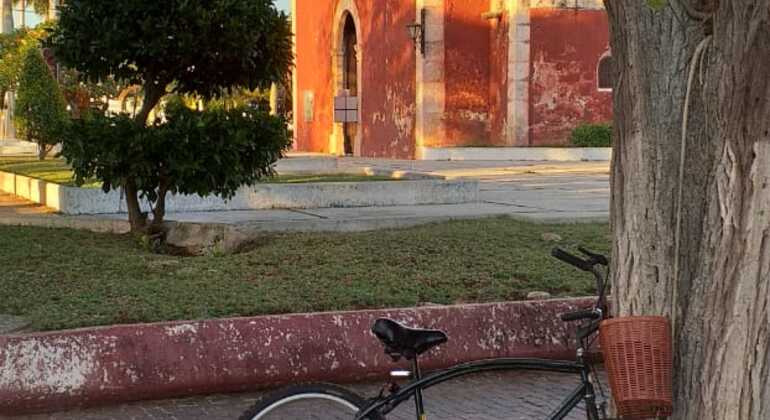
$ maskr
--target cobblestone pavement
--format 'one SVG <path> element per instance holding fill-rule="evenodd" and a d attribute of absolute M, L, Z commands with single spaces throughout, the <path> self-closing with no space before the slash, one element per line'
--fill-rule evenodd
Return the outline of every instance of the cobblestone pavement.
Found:
<path fill-rule="evenodd" d="M 442 384 L 425 392 L 425 402 L 429 420 L 530 420 L 544 418 L 579 384 L 579 378 L 572 375 L 536 372 L 508 372 L 476 375 Z M 14 417 L 13 420 L 160 420 L 202 420 L 237 419 L 261 394 L 244 394 L 222 395 L 127 404 L 117 406 L 45 415 Z M 388 420 L 414 420 L 413 403 L 408 401 L 388 416 Z M 376 395 L 380 385 L 366 384 L 349 387 L 364 396 Z M 315 416 L 306 411 L 295 419 L 299 420 L 318 419 L 329 420 L 334 418 L 327 409 L 321 416 Z M 577 408 L 566 418 L 570 420 L 585 420 L 585 412 Z"/>

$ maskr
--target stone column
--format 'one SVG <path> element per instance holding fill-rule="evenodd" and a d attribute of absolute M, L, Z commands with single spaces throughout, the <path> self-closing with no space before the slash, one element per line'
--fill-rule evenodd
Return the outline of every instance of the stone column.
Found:
<path fill-rule="evenodd" d="M 278 110 L 279 92 L 277 83 L 272 83 L 270 89 L 269 98 L 270 114 L 274 116 L 278 115 Z"/>
<path fill-rule="evenodd" d="M 58 14 L 58 13 L 57 9 L 60 2 L 59 0 L 49 0 L 49 7 L 48 18 L 49 20 L 53 20 L 57 18 Z"/>
<path fill-rule="evenodd" d="M 8 34 L 12 33 L 14 29 L 13 8 L 13 0 L 2 0 L 2 17 L 0 21 L 0 29 L 3 34 Z"/>
<path fill-rule="evenodd" d="M 444 114 L 445 110 L 445 47 L 444 26 L 445 4 L 444 0 L 416 0 L 416 21 L 420 22 L 422 9 L 426 9 L 426 21 L 423 30 L 426 44 L 424 56 L 417 49 L 416 78 L 416 125 L 415 129 L 416 151 L 416 159 L 422 159 L 424 148 L 442 144 L 445 134 Z"/>
<path fill-rule="evenodd" d="M 530 77 L 530 0 L 506 0 L 509 20 L 508 63 L 508 92 L 507 127 L 506 138 L 508 146 L 529 146 L 529 99 Z"/>

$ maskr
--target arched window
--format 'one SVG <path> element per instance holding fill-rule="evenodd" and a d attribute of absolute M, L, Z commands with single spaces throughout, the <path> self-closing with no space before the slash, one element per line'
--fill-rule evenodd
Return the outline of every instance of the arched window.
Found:
<path fill-rule="evenodd" d="M 597 86 L 600 91 L 608 91 L 612 90 L 614 86 L 613 67 L 613 57 L 609 54 L 605 54 L 600 58 L 597 69 Z"/>

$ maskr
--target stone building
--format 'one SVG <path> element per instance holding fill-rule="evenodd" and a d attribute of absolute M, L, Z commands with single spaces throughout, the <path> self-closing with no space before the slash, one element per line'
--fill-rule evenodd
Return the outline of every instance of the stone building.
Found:
<path fill-rule="evenodd" d="M 373 157 L 420 159 L 432 148 L 475 146 L 532 146 L 565 145 L 573 127 L 583 122 L 601 122 L 611 120 L 611 92 L 608 24 L 601 0 L 292 0 L 293 25 L 296 36 L 296 66 L 293 92 L 296 150 Z"/>

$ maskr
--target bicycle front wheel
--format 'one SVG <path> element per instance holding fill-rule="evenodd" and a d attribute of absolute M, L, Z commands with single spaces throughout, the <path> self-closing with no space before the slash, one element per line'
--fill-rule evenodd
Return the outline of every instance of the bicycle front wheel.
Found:
<path fill-rule="evenodd" d="M 367 405 L 364 398 L 344 388 L 329 384 L 309 384 L 291 387 L 262 397 L 246 412 L 241 416 L 240 420 L 351 420 Z M 385 420 L 379 416 L 368 416 L 366 420 Z"/>

